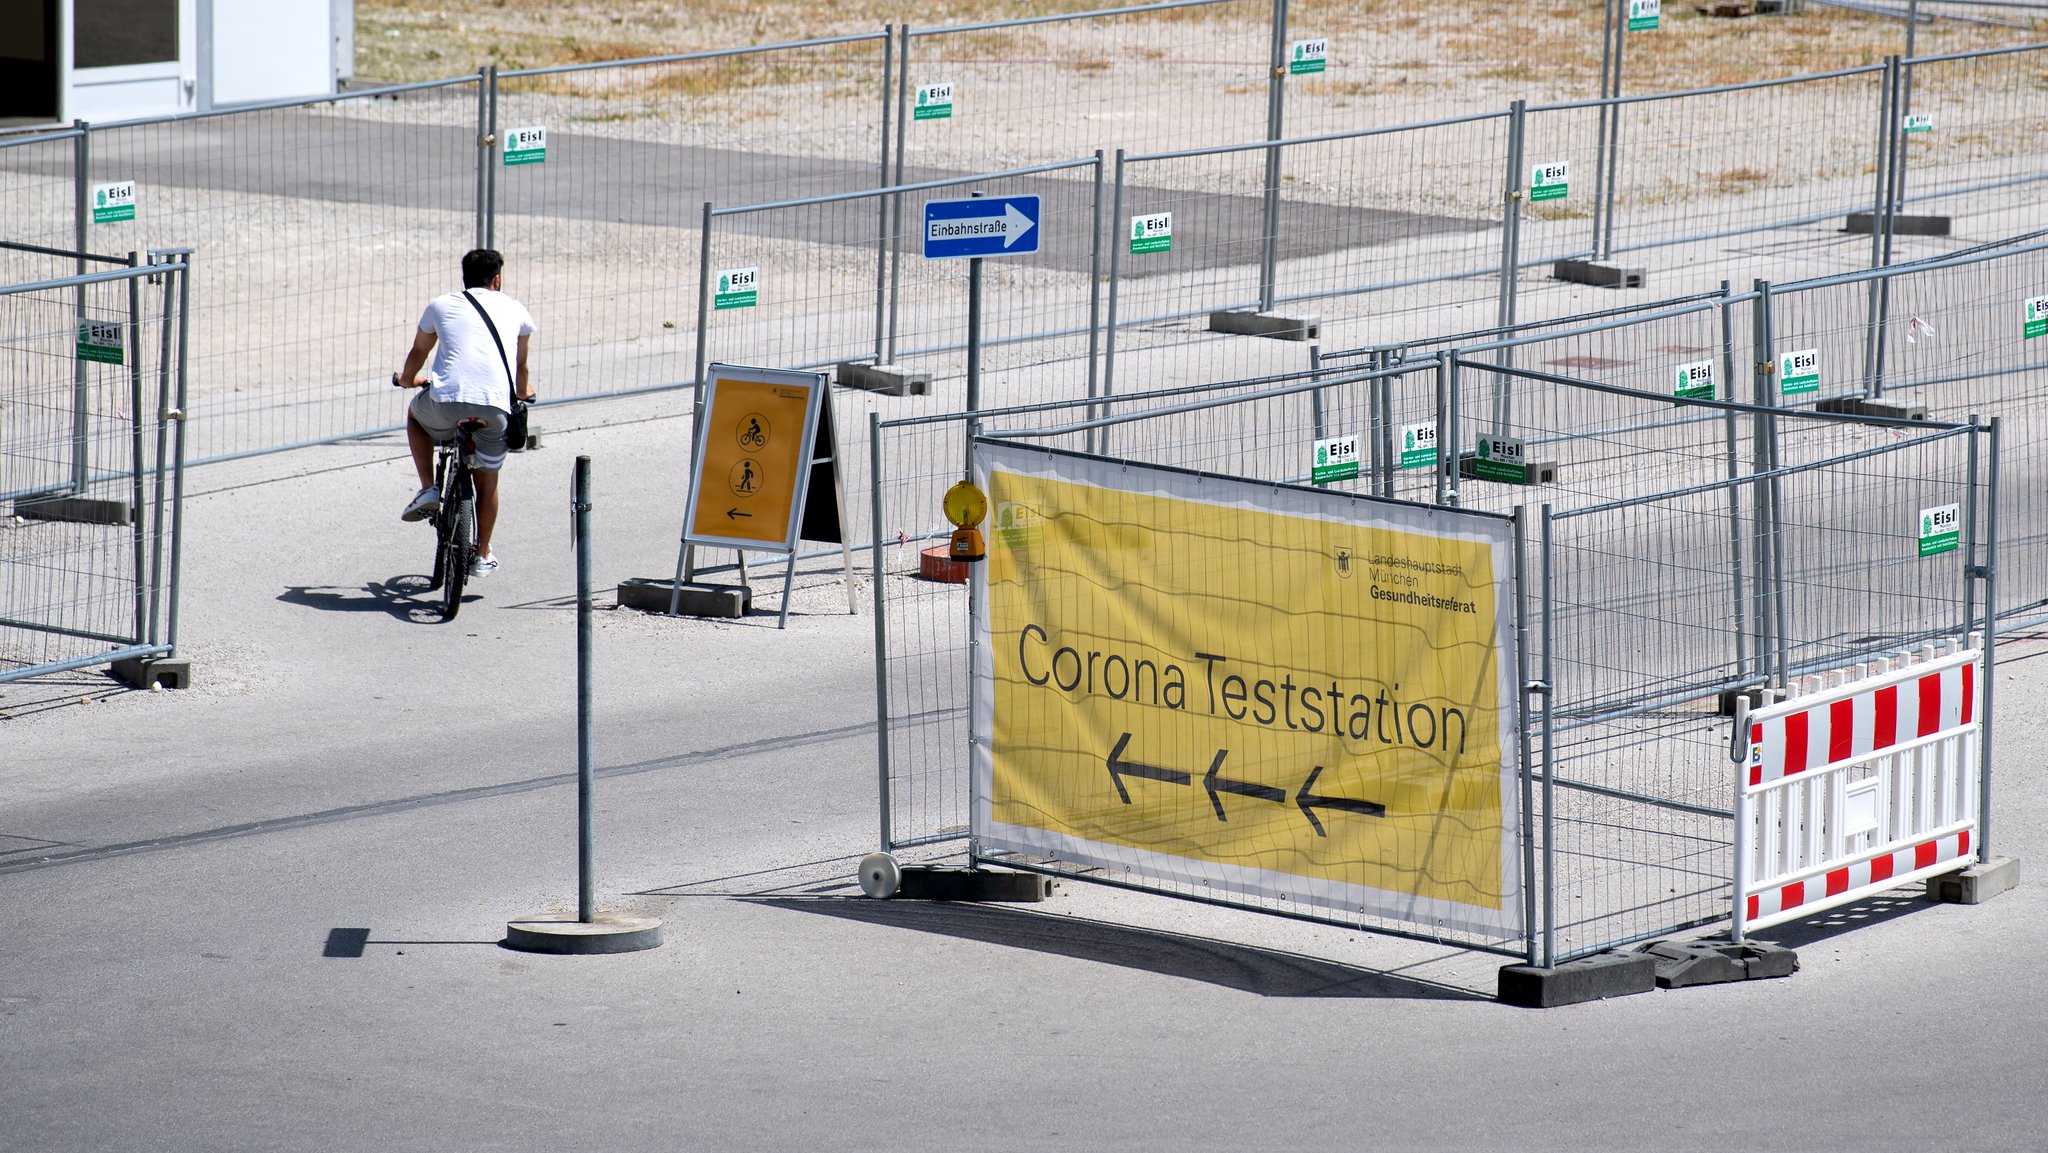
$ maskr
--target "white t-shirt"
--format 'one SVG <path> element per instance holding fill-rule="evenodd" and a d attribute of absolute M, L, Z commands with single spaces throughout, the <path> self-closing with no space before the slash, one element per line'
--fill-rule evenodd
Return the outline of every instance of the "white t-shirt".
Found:
<path fill-rule="evenodd" d="M 419 322 L 418 329 L 436 335 L 437 341 L 427 372 L 431 381 L 427 391 L 436 401 L 485 405 L 509 412 L 513 389 L 506 365 L 516 372 L 518 361 L 517 344 L 519 337 L 536 331 L 532 317 L 520 302 L 503 293 L 477 287 L 468 291 L 489 313 L 505 348 L 503 359 L 488 327 L 460 290 L 430 300 Z"/>

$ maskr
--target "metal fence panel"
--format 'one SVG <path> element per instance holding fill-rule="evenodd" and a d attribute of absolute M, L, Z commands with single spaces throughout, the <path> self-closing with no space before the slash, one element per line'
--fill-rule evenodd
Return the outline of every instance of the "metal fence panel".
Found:
<path fill-rule="evenodd" d="M 1969 550 L 1923 556 L 1917 510 L 1932 501 L 1971 500 L 1977 431 L 1967 428 L 1924 432 L 1904 441 L 1850 422 L 1810 422 L 1810 434 L 1836 454 L 1782 472 L 1557 514 L 1549 522 L 1543 638 L 1551 697 L 1548 826 L 1554 864 L 1556 957 L 1566 958 L 1720 919 L 1728 908 L 1733 803 L 1730 723 L 1719 707 L 1726 691 L 1754 683 L 1762 670 L 1743 646 L 1754 625 L 1744 581 L 1755 562 L 1730 544 L 1770 524 L 1770 561 L 1758 570 L 1769 590 L 1773 679 L 1784 684 L 1784 673 L 1840 668 L 1967 627 L 1970 601 L 1963 566 Z"/>
<path fill-rule="evenodd" d="M 1395 130 L 1259 146 L 1125 157 L 1109 231 L 1113 245 L 1114 352 L 1121 355 L 1182 341 L 1214 312 L 1255 310 L 1267 299 L 1289 315 L 1315 315 L 1324 339 L 1343 342 L 1374 338 L 1416 312 L 1497 301 L 1502 248 L 1501 187 L 1507 116 L 1497 114 Z M 1262 281 L 1267 194 L 1274 196 L 1274 270 L 1269 293 Z M 1267 153 L 1279 152 L 1280 184 L 1267 188 Z M 1139 235 L 1161 220 L 1171 226 L 1166 241 Z"/>
<path fill-rule="evenodd" d="M 1600 248 L 1609 254 L 1838 220 L 1853 212 L 1871 212 L 1879 192 L 1872 173 L 1884 141 L 1881 123 L 1886 69 L 1877 66 L 1772 84 L 1623 101 L 1617 104 L 1617 163 Z"/>
<path fill-rule="evenodd" d="M 1707 300 L 1560 332 L 1530 334 L 1493 351 L 1462 354 L 1455 375 L 1455 419 L 1439 436 L 1445 452 L 1458 455 L 1463 473 L 1455 497 L 1462 506 L 1495 509 L 1542 500 L 1564 508 L 1710 483 L 1751 468 L 1755 454 L 1745 427 L 1722 410 L 1680 403 L 1685 399 L 1740 400 L 1728 310 L 1721 300 Z M 1481 438 L 1504 438 L 1521 443 L 1529 469 L 1526 480 L 1488 478 L 1474 460 Z M 1511 359 L 1514 371 L 1495 371 L 1482 358 Z M 1587 386 L 1599 385 L 1651 394 L 1655 399 Z"/>
<path fill-rule="evenodd" d="M 1903 61 L 1903 99 L 1897 131 L 1900 157 L 1894 196 L 1914 210 L 1984 213 L 1992 209 L 2019 210 L 2038 204 L 2040 183 L 2048 178 L 2048 166 L 2039 144 L 2048 134 L 2048 87 L 2041 79 L 2048 66 L 2048 44 L 1971 56 L 1952 56 Z"/>
<path fill-rule="evenodd" d="M 76 165 L 84 132 L 80 128 L 0 139 L 0 202 L 8 207 L 1 241 L 50 249 L 74 250 L 77 244 Z M 45 255 L 0 246 L 0 283 L 24 283 L 76 271 L 76 267 L 56 271 Z"/>
<path fill-rule="evenodd" d="M 0 497 L 7 515 L 0 515 L 0 682 L 167 651 L 175 644 L 177 430 L 165 415 L 177 405 L 183 382 L 180 355 L 183 263 L 167 263 L 151 271 L 114 271 L 26 286 L 0 287 Z"/>
<path fill-rule="evenodd" d="M 763 205 L 706 209 L 711 227 L 699 257 L 704 279 L 697 303 L 704 361 L 811 367 L 879 360 L 956 380 L 967 334 L 969 264 L 966 260 L 922 258 L 925 205 L 930 201 L 966 199 L 974 192 L 1041 197 L 1039 251 L 1026 255 L 983 258 L 981 340 L 1002 353 L 988 369 L 1009 373 L 1026 364 L 1056 366 L 1033 376 L 1033 388 L 1048 398 L 1087 396 L 1088 347 L 1094 326 L 1096 159 L 1037 169 L 968 177 L 941 183 Z M 993 381 L 985 408 L 1016 402 Z M 900 262 L 882 258 L 898 239 L 905 250 Z"/>
<path fill-rule="evenodd" d="M 2048 470 L 2048 339 L 2026 337 L 2026 301 L 2048 294 L 2048 246 L 2037 232 L 2010 243 L 1867 274 L 1771 287 L 1772 347 L 1760 350 L 1759 360 L 1812 348 L 1819 350 L 1820 390 L 1791 398 L 1801 404 L 1818 400 L 1841 404 L 1866 398 L 1949 421 L 1999 418 L 2008 430 L 2001 468 L 2011 480 L 1998 509 L 1998 531 L 2010 562 L 2001 571 L 2001 610 L 2012 624 L 2038 618 L 2048 603 L 2048 572 L 2032 559 L 2048 555 L 2041 480 Z"/>
<path fill-rule="evenodd" d="M 920 423 L 870 424 L 866 455 L 876 482 L 867 495 L 877 529 L 871 549 L 876 627 L 881 846 L 888 851 L 964 838 L 968 828 L 968 777 L 970 625 L 966 585 L 928 580 L 920 572 L 923 549 L 944 547 L 937 496 L 965 475 L 967 446 L 965 418 Z"/>
<path fill-rule="evenodd" d="M 694 293 L 703 203 L 746 204 L 822 195 L 888 184 L 883 152 L 890 38 L 878 31 L 864 36 L 597 66 L 498 73 L 494 77 L 489 236 L 508 260 L 508 283 L 532 304 L 546 330 L 536 344 L 549 369 L 537 386 L 551 399 L 581 398 L 692 383 Z M 511 151 L 513 133 L 542 128 L 545 148 Z"/>
<path fill-rule="evenodd" d="M 898 183 L 934 178 L 916 171 L 932 167 L 968 172 L 1038 165 L 1102 149 L 1159 151 L 1265 138 L 1268 132 L 1267 73 L 1271 42 L 1271 7 L 1256 0 L 1185 0 L 1181 2 L 943 28 L 906 28 L 899 81 L 903 148 Z M 919 104 L 919 92 L 948 85 L 946 97 Z"/>
<path fill-rule="evenodd" d="M 93 129 L 91 181 L 134 180 L 137 192 L 134 220 L 91 226 L 90 247 L 120 250 L 145 247 L 144 239 L 188 245 L 205 255 L 195 270 L 192 372 L 204 384 L 192 401 L 193 457 L 203 461 L 387 429 L 402 421 L 402 402 L 389 387 L 388 376 L 403 358 L 421 308 L 430 297 L 459 284 L 459 257 L 476 241 L 476 79 L 384 96 L 370 94 L 320 105 L 293 105 L 215 116 L 144 121 Z M 518 269 L 512 269 L 507 286 L 518 292 Z"/>

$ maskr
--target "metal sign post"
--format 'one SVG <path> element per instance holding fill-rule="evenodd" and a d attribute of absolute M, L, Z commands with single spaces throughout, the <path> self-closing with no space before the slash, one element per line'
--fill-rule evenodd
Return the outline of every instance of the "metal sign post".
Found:
<path fill-rule="evenodd" d="M 969 308 L 967 346 L 967 411 L 979 412 L 982 294 L 982 258 L 989 256 L 1013 256 L 1034 254 L 1039 250 L 1042 238 L 1040 197 L 1036 195 L 985 197 L 978 191 L 967 199 L 929 201 L 925 204 L 923 254 L 926 259 L 969 259 Z M 970 428 L 970 436 L 978 431 L 978 426 Z"/>

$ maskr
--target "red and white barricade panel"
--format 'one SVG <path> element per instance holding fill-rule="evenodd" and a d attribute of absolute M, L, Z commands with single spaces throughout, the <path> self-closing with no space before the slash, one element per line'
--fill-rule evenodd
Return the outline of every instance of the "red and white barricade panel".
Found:
<path fill-rule="evenodd" d="M 1942 656 L 1904 657 L 1823 678 L 1846 682 L 1804 693 L 1750 713 L 1749 751 L 1737 791 L 1734 921 L 1743 932 L 1792 920 L 1978 861 L 1978 686 L 1981 649 L 1973 647 Z"/>

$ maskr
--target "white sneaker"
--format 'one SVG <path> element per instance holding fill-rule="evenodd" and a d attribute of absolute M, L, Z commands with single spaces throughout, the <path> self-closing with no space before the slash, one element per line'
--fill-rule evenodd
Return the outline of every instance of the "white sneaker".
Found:
<path fill-rule="evenodd" d="M 487 577 L 496 571 L 499 566 L 499 561 L 496 555 L 486 557 L 480 556 L 473 559 L 470 566 L 469 575 L 472 579 Z"/>
<path fill-rule="evenodd" d="M 416 522 L 439 510 L 441 503 L 438 490 L 430 486 L 423 489 L 410 501 L 401 514 L 401 520 L 408 522 Z"/>

